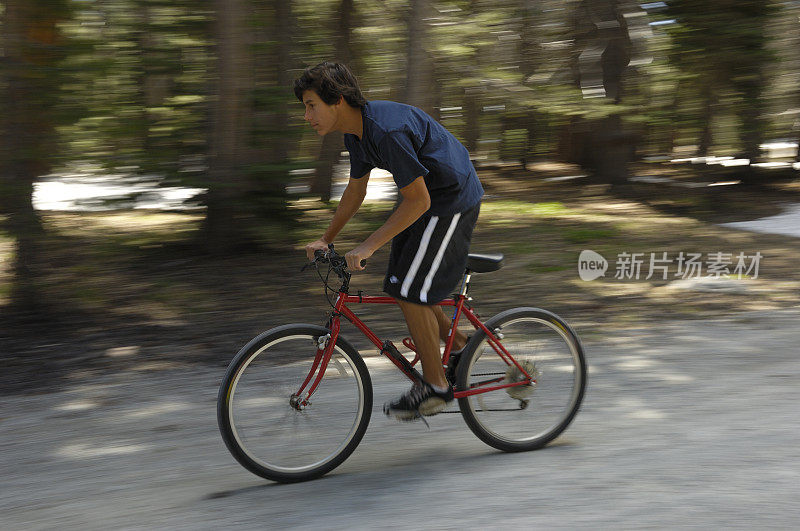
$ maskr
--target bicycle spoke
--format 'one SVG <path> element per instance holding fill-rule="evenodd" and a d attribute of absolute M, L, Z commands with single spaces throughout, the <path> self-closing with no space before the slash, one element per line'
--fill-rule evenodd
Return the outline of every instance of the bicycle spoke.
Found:
<path fill-rule="evenodd" d="M 308 330 L 300 325 L 292 325 L 255 344 L 250 351 L 244 350 L 229 370 L 220 392 L 220 424 L 224 438 L 235 457 L 246 467 L 259 475 L 280 481 L 307 479 L 320 475 L 338 464 L 354 449 L 366 429 L 371 411 L 371 386 L 366 368 L 352 347 L 346 351 L 338 344 L 334 347 L 327 367 L 323 367 L 317 340 L 321 333 L 293 332 L 297 329 Z M 313 394 L 308 398 L 308 391 L 321 373 L 321 379 Z M 299 405 L 292 398 L 303 388 L 300 398 L 310 400 Z"/>
<path fill-rule="evenodd" d="M 545 444 L 564 429 L 576 411 L 581 399 L 585 382 L 585 372 L 580 345 L 564 326 L 555 324 L 552 314 L 532 309 L 520 309 L 507 312 L 489 326 L 497 335 L 497 341 L 484 340 L 471 354 L 460 375 L 459 386 L 471 392 L 459 399 L 460 408 L 471 429 L 486 442 L 501 449 L 512 450 L 531 449 Z"/>

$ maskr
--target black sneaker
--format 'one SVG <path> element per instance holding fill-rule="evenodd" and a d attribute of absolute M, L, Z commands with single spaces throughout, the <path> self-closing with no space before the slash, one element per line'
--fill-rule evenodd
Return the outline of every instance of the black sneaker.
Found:
<path fill-rule="evenodd" d="M 465 344 L 461 349 L 455 351 L 451 351 L 448 361 L 447 367 L 445 369 L 445 375 L 447 379 L 451 386 L 455 386 L 455 383 L 457 371 L 457 366 L 461 356 L 463 353 L 471 338 L 469 335 Z"/>
<path fill-rule="evenodd" d="M 453 390 L 451 386 L 444 392 L 436 391 L 429 383 L 423 382 L 415 385 L 398 399 L 384 405 L 384 412 L 387 416 L 391 416 L 399 420 L 413 420 L 422 416 L 429 416 L 434 415 L 445 409 L 447 403 L 451 402 L 454 398 Z"/>

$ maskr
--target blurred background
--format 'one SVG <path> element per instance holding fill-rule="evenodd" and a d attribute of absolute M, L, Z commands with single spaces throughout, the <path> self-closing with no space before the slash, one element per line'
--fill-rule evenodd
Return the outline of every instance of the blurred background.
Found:
<path fill-rule="evenodd" d="M 452 526 L 494 527 L 498 521 L 561 527 L 794 527 L 797 522 L 797 354 L 800 295 L 800 0 L 753 0 L 301 0 L 0 0 L 0 426 L 0 468 L 3 472 L 0 528 L 57 529 L 277 527 Z M 320 138 L 305 122 L 291 83 L 305 68 L 325 60 L 343 61 L 355 72 L 368 99 L 391 99 L 419 106 L 444 124 L 468 148 L 486 192 L 472 248 L 507 256 L 503 270 L 472 278 L 475 309 L 485 318 L 513 306 L 537 306 L 556 312 L 572 324 L 585 345 L 591 374 L 584 406 L 564 436 L 543 451 L 500 456 L 471 435 L 457 415 L 439 415 L 426 427 L 388 423 L 377 410 L 363 444 L 339 470 L 317 483 L 273 488 L 235 464 L 216 433 L 215 393 L 225 366 L 252 336 L 286 322 L 324 323 L 329 307 L 316 274 L 299 272 L 306 259 L 302 247 L 325 231 L 347 179 L 348 159 L 339 133 Z M 759 269 L 738 278 L 687 278 L 673 262 L 668 274 L 647 276 L 650 258 L 664 253 L 674 260 L 680 253 L 762 255 Z M 397 198 L 390 174 L 374 170 L 366 202 L 337 240 L 337 250 L 348 251 L 384 223 Z M 342 331 L 367 359 L 376 389 L 375 408 L 408 386 L 361 336 L 346 324 Z M 397 308 L 354 309 L 375 331 L 399 344 L 406 331 Z M 379 295 L 387 251 L 383 248 L 352 281 L 353 289 Z M 610 261 L 605 277 L 583 282 L 576 268 L 582 250 L 592 250 Z M 641 276 L 615 278 L 615 258 L 642 252 Z"/>
<path fill-rule="evenodd" d="M 193 319 L 217 321 L 220 313 L 237 322 L 285 310 L 247 289 L 259 284 L 266 291 L 288 287 L 284 270 L 303 260 L 299 248 L 324 230 L 348 170 L 340 133 L 320 139 L 302 120 L 303 111 L 290 86 L 306 67 L 327 59 L 347 62 L 357 75 L 368 99 L 390 99 L 419 106 L 444 124 L 467 146 L 488 192 L 482 220 L 488 240 L 522 259 L 523 274 L 535 273 L 544 285 L 574 290 L 574 254 L 593 245 L 614 254 L 643 217 L 634 207 L 714 224 L 778 213 L 796 192 L 800 110 L 800 1 L 639 2 L 602 0 L 383 0 L 375 2 L 320 0 L 3 0 L 0 91 L 0 308 L 3 314 L 4 355 L 28 353 L 43 324 L 83 330 L 77 349 L 102 352 L 118 346 L 101 338 L 108 329 L 151 326 L 155 332 L 185 327 Z M 396 195 L 390 176 L 374 172 L 369 203 L 341 240 L 345 247 L 381 225 Z M 647 250 L 677 249 L 686 236 L 676 232 L 668 243 L 655 238 L 663 218 L 640 235 L 639 242 Z M 507 229 L 503 216 L 513 212 L 524 233 L 489 235 L 489 228 Z M 613 220 L 580 216 L 616 203 Z M 599 295 L 581 287 L 587 301 Z"/>

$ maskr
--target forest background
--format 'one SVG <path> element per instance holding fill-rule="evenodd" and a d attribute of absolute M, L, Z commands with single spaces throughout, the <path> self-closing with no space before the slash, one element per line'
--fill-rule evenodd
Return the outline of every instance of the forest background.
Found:
<path fill-rule="evenodd" d="M 622 326 L 670 314 L 693 317 L 753 308 L 767 309 L 797 304 L 799 246 L 791 238 L 753 235 L 721 227 L 720 223 L 773 215 L 797 200 L 800 126 L 800 3 L 796 1 L 677 0 L 645 3 L 608 0 L 377 0 L 4 0 L 0 6 L 0 357 L 11 369 L 2 384 L 26 388 L 47 367 L 101 367 L 127 359 L 166 364 L 189 360 L 226 361 L 254 333 L 296 317 L 322 322 L 326 304 L 315 278 L 300 274 L 303 244 L 319 236 L 336 205 L 336 187 L 348 170 L 341 134 L 319 138 L 302 120 L 303 109 L 290 88 L 305 67 L 328 59 L 348 63 L 358 77 L 368 99 L 390 99 L 418 106 L 443 123 L 467 146 L 487 191 L 475 247 L 507 253 L 508 269 L 481 280 L 487 313 L 516 302 L 562 311 L 588 333 L 599 324 Z M 760 280 L 713 292 L 674 290 L 674 279 L 607 279 L 585 284 L 574 272 L 580 250 L 593 249 L 611 257 L 621 252 L 739 251 L 765 254 Z M 117 185 L 121 192 L 59 210 L 36 203 L 44 183 Z M 394 203 L 389 195 L 367 203 L 338 243 L 346 249 L 381 224 Z M 168 206 L 142 208 L 142 198 L 162 190 L 191 192 Z M 371 270 L 358 279 L 359 288 L 378 290 L 383 255 L 378 255 Z M 394 314 L 381 317 L 390 330 L 401 332 Z"/>

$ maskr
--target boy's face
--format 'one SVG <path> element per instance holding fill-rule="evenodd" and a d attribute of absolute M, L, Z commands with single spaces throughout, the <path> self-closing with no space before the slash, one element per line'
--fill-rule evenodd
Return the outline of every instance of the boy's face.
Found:
<path fill-rule="evenodd" d="M 306 108 L 304 116 L 304 119 L 310 123 L 320 136 L 322 136 L 334 130 L 337 121 L 340 102 L 332 105 L 329 105 L 322 101 L 316 92 L 312 90 L 306 90 L 303 94 L 303 102 Z"/>

